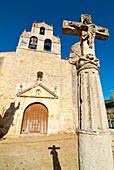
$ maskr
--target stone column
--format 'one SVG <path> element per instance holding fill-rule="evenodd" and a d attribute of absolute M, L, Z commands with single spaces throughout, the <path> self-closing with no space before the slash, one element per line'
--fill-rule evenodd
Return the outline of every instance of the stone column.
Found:
<path fill-rule="evenodd" d="M 99 65 L 99 61 L 96 57 L 95 52 L 95 44 L 94 42 L 95 38 L 102 40 L 106 40 L 109 36 L 108 29 L 100 26 L 95 25 L 92 21 L 92 17 L 87 14 L 82 14 L 80 18 L 80 22 L 67 21 L 63 21 L 63 27 L 62 31 L 66 34 L 76 35 L 80 36 L 80 41 L 72 46 L 69 60 L 71 64 L 75 64 L 77 69 L 78 83 L 78 101 L 77 99 L 78 104 L 79 126 L 78 132 L 79 134 L 79 163 L 80 170 L 113 170 L 113 163 L 111 143 L 111 138 L 108 127 L 108 123 L 107 118 L 104 101 L 101 87 L 98 70 Z"/>
<path fill-rule="evenodd" d="M 113 161 L 111 143 L 111 136 L 109 132 L 107 117 L 104 101 L 102 91 L 100 80 L 99 78 L 98 61 L 98 59 L 96 63 L 90 60 L 87 61 L 86 59 L 82 58 L 80 58 L 78 64 L 79 62 L 78 69 L 78 98 L 79 118 L 79 164 L 80 170 L 113 170 Z"/>

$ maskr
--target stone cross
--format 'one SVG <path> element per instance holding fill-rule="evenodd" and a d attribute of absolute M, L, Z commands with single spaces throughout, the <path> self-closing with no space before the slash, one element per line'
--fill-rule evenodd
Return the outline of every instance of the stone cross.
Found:
<path fill-rule="evenodd" d="M 99 77 L 99 60 L 95 57 L 94 43 L 95 37 L 102 40 L 106 40 L 109 36 L 108 29 L 98 26 L 92 23 L 91 15 L 84 14 L 86 15 L 81 15 L 81 22 L 63 21 L 63 27 L 62 31 L 66 34 L 76 35 L 80 36 L 80 41 L 74 44 L 71 49 L 70 58 L 73 57 L 73 62 L 69 62 L 75 65 L 77 69 L 74 76 L 76 77 L 77 97 L 76 106 L 78 109 L 77 113 L 78 117 L 78 142 L 79 170 L 113 170 L 112 148 L 111 147 L 111 137 L 109 131 L 107 119 L 106 108 L 105 108 L 101 85 Z"/>
<path fill-rule="evenodd" d="M 100 26 L 98 26 L 92 23 L 92 19 L 90 15 L 86 14 L 82 14 L 80 18 L 80 22 L 76 22 L 64 20 L 63 22 L 63 26 L 62 30 L 63 34 L 77 35 L 80 36 L 81 55 L 86 58 L 86 57 L 95 58 L 94 45 L 94 39 L 96 38 L 102 40 L 106 40 L 109 36 L 108 29 Z"/>

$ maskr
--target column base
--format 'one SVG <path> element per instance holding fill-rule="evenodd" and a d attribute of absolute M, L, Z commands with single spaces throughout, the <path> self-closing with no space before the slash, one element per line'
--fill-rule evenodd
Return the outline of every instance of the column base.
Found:
<path fill-rule="evenodd" d="M 111 136 L 110 134 L 106 132 L 102 133 L 96 133 L 88 132 L 90 133 L 79 131 L 79 164 L 80 170 L 114 170 L 113 165 L 112 149 L 111 142 Z"/>

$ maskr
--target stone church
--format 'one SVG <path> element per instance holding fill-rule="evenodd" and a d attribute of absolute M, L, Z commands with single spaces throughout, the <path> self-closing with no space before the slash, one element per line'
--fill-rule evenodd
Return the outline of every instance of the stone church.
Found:
<path fill-rule="evenodd" d="M 61 59 L 61 44 L 59 36 L 53 36 L 53 27 L 45 23 L 46 22 L 38 23 L 34 22 L 31 31 L 27 32 L 26 30 L 23 31 L 20 37 L 16 52 L 0 52 L 0 70 L 1 68 L 0 77 L 0 136 L 2 137 L 6 135 L 8 136 L 31 135 L 59 134 L 70 133 L 76 133 L 78 126 L 78 118 L 76 100 L 77 95 L 76 78 L 76 67 L 70 64 L 68 59 Z"/>

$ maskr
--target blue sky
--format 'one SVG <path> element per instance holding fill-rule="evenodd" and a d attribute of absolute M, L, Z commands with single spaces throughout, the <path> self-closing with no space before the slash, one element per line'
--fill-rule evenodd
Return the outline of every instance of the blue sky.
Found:
<path fill-rule="evenodd" d="M 110 98 L 111 93 L 114 88 L 114 17 L 114 1 L 112 0 L 84 0 L 33 0 L 35 1 L 29 0 L 1 0 L 0 5 L 0 20 L 1 24 L 0 29 L 0 52 L 11 51 L 15 51 L 18 43 L 19 37 L 24 29 L 30 32 L 33 21 L 40 22 L 45 21 L 48 25 L 53 24 L 54 28 L 54 35 L 59 35 L 61 40 L 61 44 L 62 56 L 64 58 L 68 58 L 69 56 L 71 46 L 76 42 L 79 41 L 79 37 L 67 35 L 62 34 L 62 21 L 65 20 L 76 21 L 78 22 L 81 14 L 88 14 L 92 15 L 93 23 L 100 26 L 106 27 L 109 29 L 110 37 L 106 41 L 96 40 L 95 43 L 96 51 L 96 55 L 100 60 L 100 74 L 103 91 L 105 99 Z"/>

